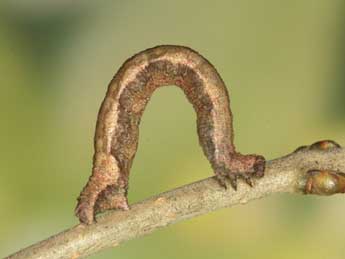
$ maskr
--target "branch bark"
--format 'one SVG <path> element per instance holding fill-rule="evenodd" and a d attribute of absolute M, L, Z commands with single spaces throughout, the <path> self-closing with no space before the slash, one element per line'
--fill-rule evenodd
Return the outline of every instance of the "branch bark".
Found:
<path fill-rule="evenodd" d="M 130 211 L 111 211 L 98 217 L 97 223 L 87 226 L 79 224 L 5 258 L 17 259 L 21 258 L 30 259 L 46 259 L 79 258 L 88 256 L 106 248 L 115 247 L 124 242 L 150 233 L 157 229 L 162 228 L 174 223 L 223 208 L 245 203 L 275 193 L 305 193 L 308 184 L 310 186 L 310 176 L 307 172 L 312 169 L 339 172 L 345 172 L 345 149 L 332 147 L 325 150 L 305 148 L 299 151 L 277 159 L 269 161 L 267 163 L 264 177 L 255 181 L 252 188 L 240 181 L 236 192 L 231 188 L 225 189 L 220 187 L 214 177 L 195 182 L 158 195 L 132 205 Z M 340 174 L 340 182 L 345 175 Z M 343 189 L 336 192 L 344 192 Z M 322 193 L 327 195 L 334 193 Z"/>

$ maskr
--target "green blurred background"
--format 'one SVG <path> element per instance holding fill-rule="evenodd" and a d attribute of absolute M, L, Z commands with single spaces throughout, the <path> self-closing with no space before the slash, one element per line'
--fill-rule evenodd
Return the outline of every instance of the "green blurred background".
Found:
<path fill-rule="evenodd" d="M 189 46 L 200 52 L 216 66 L 230 90 L 238 151 L 245 153 L 257 152 L 270 159 L 289 153 L 298 146 L 329 138 L 345 145 L 345 73 L 345 4 L 343 0 L 189 1 L 76 1 L 11 0 L 0 3 L 0 111 L 1 115 L 0 140 L 0 258 L 78 223 L 73 214 L 77 196 L 89 177 L 93 152 L 93 137 L 97 113 L 108 83 L 124 60 L 138 51 L 160 44 L 176 44 Z M 148 236 L 99 253 L 91 258 L 241 258 L 344 258 L 345 209 L 343 195 L 325 198 L 287 195 L 282 194 L 196 218 L 155 232 Z M 134 202 L 178 186 L 212 175 L 212 171 L 198 144 L 194 111 L 178 88 L 167 87 L 156 91 L 143 116 L 139 148 L 131 173 L 129 199 Z"/>

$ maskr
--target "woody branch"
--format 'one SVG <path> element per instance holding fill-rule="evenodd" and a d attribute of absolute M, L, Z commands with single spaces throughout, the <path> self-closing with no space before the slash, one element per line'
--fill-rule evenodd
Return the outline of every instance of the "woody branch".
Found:
<path fill-rule="evenodd" d="M 307 193 L 323 195 L 327 195 L 344 192 L 345 186 L 345 176 L 340 172 L 345 172 L 345 149 L 339 147 L 331 142 L 317 142 L 318 144 L 303 148 L 296 152 L 267 162 L 264 178 L 255 180 L 252 188 L 240 180 L 237 192 L 231 188 L 225 189 L 219 186 L 214 177 L 209 178 L 180 187 L 158 195 L 132 205 L 130 211 L 111 211 L 98 217 L 96 223 L 88 226 L 80 224 L 73 227 L 7 257 L 13 259 L 23 258 L 28 259 L 54 259 L 86 257 L 99 251 L 111 247 L 115 247 L 124 242 L 149 234 L 156 230 L 177 222 L 223 208 L 245 203 L 276 193 Z"/>

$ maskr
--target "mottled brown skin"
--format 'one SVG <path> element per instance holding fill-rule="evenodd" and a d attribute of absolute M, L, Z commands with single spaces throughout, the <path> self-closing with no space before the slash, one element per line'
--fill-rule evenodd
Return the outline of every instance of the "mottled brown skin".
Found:
<path fill-rule="evenodd" d="M 94 220 L 94 215 L 107 209 L 129 209 L 127 198 L 128 180 L 130 169 L 138 146 L 139 128 L 140 120 L 147 103 L 154 91 L 161 86 L 170 85 L 175 85 L 181 88 L 195 109 L 197 117 L 197 129 L 200 143 L 207 158 L 210 162 L 220 184 L 226 188 L 226 178 L 230 179 L 231 185 L 236 189 L 238 176 L 242 178 L 251 185 L 251 177 L 259 177 L 263 176 L 265 165 L 265 160 L 262 156 L 254 155 L 243 155 L 235 151 L 232 117 L 227 89 L 224 83 L 214 67 L 208 61 L 195 51 L 186 47 L 165 45 L 145 50 L 128 59 L 119 70 L 111 82 L 99 112 L 94 143 L 95 149 L 92 174 L 78 199 L 76 214 L 82 223 L 91 224 Z"/>

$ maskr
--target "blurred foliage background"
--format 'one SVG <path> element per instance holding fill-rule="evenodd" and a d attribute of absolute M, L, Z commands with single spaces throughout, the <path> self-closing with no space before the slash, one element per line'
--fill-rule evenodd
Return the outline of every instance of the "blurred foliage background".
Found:
<path fill-rule="evenodd" d="M 0 87 L 1 139 L 0 173 L 0 258 L 78 223 L 73 214 L 77 196 L 89 177 L 93 152 L 93 137 L 97 113 L 108 83 L 121 64 L 129 57 L 140 50 L 160 44 L 173 44 L 186 45 L 199 51 L 216 66 L 230 90 L 237 146 L 242 153 L 259 153 L 270 159 L 289 153 L 298 146 L 329 138 L 345 145 L 345 70 L 345 4 L 343 0 L 237 1 L 83 1 L 3 0 L 0 4 Z M 247 258 L 344 258 L 344 244 L 345 214 L 344 198 L 340 195 L 326 198 L 285 195 L 276 195 L 266 199 L 220 211 L 171 226 L 148 236 L 100 253 L 90 258 Z M 192 108 L 178 88 L 168 87 L 156 91 L 142 119 L 140 144 L 131 174 L 129 200 L 134 202 L 175 187 L 212 175 L 212 171 L 199 146 L 195 126 L 195 116 Z"/>

